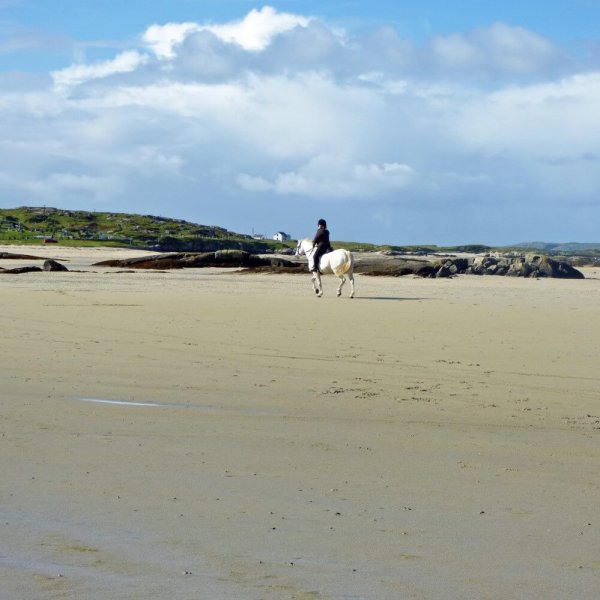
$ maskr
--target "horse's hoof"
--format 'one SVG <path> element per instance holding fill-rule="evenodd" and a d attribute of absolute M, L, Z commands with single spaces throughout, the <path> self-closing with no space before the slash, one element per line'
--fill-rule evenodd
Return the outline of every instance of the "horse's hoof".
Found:
<path fill-rule="evenodd" d="M 316 289 L 314 290 L 316 295 L 319 295 L 320 294 L 319 290 Z"/>
<path fill-rule="evenodd" d="M 340 297 L 341 296 L 341 292 L 337 292 L 337 297 Z"/>

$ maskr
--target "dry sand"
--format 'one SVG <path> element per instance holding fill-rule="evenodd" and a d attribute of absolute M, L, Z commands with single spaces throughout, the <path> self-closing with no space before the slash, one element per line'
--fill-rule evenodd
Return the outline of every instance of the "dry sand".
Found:
<path fill-rule="evenodd" d="M 325 298 L 315 298 L 307 275 L 244 274 L 217 269 L 126 273 L 90 267 L 91 262 L 132 252 L 37 247 L 17 250 L 67 259 L 69 268 L 88 272 L 0 275 L 1 370 L 0 409 L 0 597 L 12 600 L 47 599 L 386 599 L 597 599 L 600 595 L 600 282 L 597 271 L 588 270 L 584 281 L 542 280 L 466 276 L 436 280 L 357 277 L 357 299 L 334 298 L 334 279 L 325 276 Z M 0 261 L 0 266 L 14 266 L 24 261 Z"/>

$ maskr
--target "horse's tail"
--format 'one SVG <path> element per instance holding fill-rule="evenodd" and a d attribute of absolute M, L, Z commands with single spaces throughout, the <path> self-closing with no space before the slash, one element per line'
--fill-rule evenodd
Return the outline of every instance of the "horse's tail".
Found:
<path fill-rule="evenodd" d="M 342 274 L 350 273 L 353 271 L 354 263 L 354 258 L 351 252 L 347 251 L 348 250 L 343 250 L 344 254 L 344 260 L 343 264 L 339 267 L 339 273 Z"/>

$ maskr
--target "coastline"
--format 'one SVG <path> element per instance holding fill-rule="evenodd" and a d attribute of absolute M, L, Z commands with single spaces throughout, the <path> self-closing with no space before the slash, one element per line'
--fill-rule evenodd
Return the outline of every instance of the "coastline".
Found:
<path fill-rule="evenodd" d="M 597 545 L 600 510 L 597 464 L 600 457 L 597 361 L 599 270 L 585 269 L 585 281 L 464 276 L 453 279 L 373 278 L 357 275 L 357 299 L 335 298 L 333 278 L 324 277 L 325 298 L 314 298 L 308 276 L 207 269 L 127 273 L 89 266 L 109 256 L 135 256 L 128 250 L 37 247 L 23 252 L 65 260 L 71 272 L 1 276 L 3 389 L 0 393 L 3 533 L 0 543 L 0 588 L 8 597 L 33 598 L 51 595 L 92 600 L 110 597 L 315 598 L 577 598 L 584 600 L 598 597 Z"/>

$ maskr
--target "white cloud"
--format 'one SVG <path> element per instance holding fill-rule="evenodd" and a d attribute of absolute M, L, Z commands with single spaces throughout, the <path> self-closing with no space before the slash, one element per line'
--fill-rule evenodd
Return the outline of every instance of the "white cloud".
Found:
<path fill-rule="evenodd" d="M 44 178 L 34 179 L 16 183 L 23 191 L 37 199 L 42 199 L 47 202 L 61 202 L 76 200 L 83 202 L 88 201 L 98 202 L 110 195 L 117 193 L 123 188 L 117 177 L 111 176 L 93 176 L 93 175 L 56 172 Z"/>
<path fill-rule="evenodd" d="M 477 49 L 462 35 L 458 34 L 454 34 L 449 36 L 441 38 L 435 38 L 432 42 L 432 47 L 433 53 L 438 62 L 450 68 L 465 67 L 473 64 L 479 56 Z"/>
<path fill-rule="evenodd" d="M 154 25 L 148 28 L 143 36 L 143 40 L 155 53 L 159 58 L 170 59 L 175 57 L 175 49 L 192 33 L 208 31 L 224 42 L 236 44 L 248 51 L 260 51 L 265 49 L 275 37 L 296 27 L 306 27 L 311 19 L 307 17 L 285 13 L 279 13 L 274 8 L 267 6 L 259 10 L 254 9 L 249 12 L 244 19 L 238 21 L 220 25 L 202 25 L 195 23 L 169 23 L 165 25 Z"/>
<path fill-rule="evenodd" d="M 242 173 L 237 176 L 236 181 L 241 188 L 250 192 L 263 192 L 272 191 L 274 187 L 273 184 L 263 177 L 250 175 L 245 173 Z"/>
<path fill-rule="evenodd" d="M 137 107 L 151 111 L 158 111 L 189 118 L 202 118 L 211 115 L 216 118 L 223 119 L 244 101 L 245 90 L 237 84 L 220 84 L 212 85 L 201 83 L 188 83 L 165 81 L 159 81 L 148 85 L 122 85 L 114 89 L 110 88 L 100 94 L 74 101 L 72 105 L 90 111 L 116 110 Z"/>
<path fill-rule="evenodd" d="M 260 51 L 267 47 L 273 38 L 298 26 L 306 27 L 311 19 L 305 17 L 284 13 L 279 13 L 272 8 L 267 6 L 260 10 L 253 10 L 242 20 L 235 23 L 204 27 L 224 41 L 238 44 L 247 50 Z"/>
<path fill-rule="evenodd" d="M 557 153 L 582 154 L 596 151 L 600 146 L 600 73 L 589 73 L 569 77 L 556 81 L 524 86 L 514 86 L 485 95 L 480 95 L 462 106 L 453 125 L 463 141 L 477 149 L 509 154 L 514 157 L 552 155 Z"/>
<path fill-rule="evenodd" d="M 517 75 L 530 75 L 561 67 L 562 58 L 557 47 L 541 36 L 527 30 L 502 23 L 496 23 L 490 26 L 477 28 L 467 33 L 458 33 L 443 37 L 434 37 L 431 42 L 432 62 L 442 69 L 468 71 L 489 74 L 499 73 Z"/>
<path fill-rule="evenodd" d="M 118 55 L 113 59 L 89 65 L 85 64 L 77 64 L 52 73 L 55 86 L 60 90 L 79 85 L 90 80 L 102 78 L 117 74 L 133 72 L 148 61 L 148 57 L 136 51 L 126 51 Z"/>
<path fill-rule="evenodd" d="M 407 165 L 397 163 L 369 164 L 353 164 L 344 157 L 336 156 L 318 156 L 296 170 L 279 173 L 271 181 L 263 177 L 244 174 L 238 175 L 237 182 L 241 188 L 253 192 L 263 192 L 270 191 L 284 195 L 295 195 L 336 199 L 365 199 L 380 195 L 386 195 L 390 192 L 397 192 L 407 186 L 414 174 L 414 170 Z"/>
<path fill-rule="evenodd" d="M 142 38 L 145 44 L 160 58 L 167 59 L 171 59 L 175 57 L 175 47 L 183 42 L 190 33 L 200 31 L 200 26 L 196 23 L 185 22 L 187 23 L 170 23 L 163 25 L 152 25 L 147 29 Z"/>
<path fill-rule="evenodd" d="M 374 164 L 360 164 L 354 167 L 355 176 L 360 181 L 366 182 L 372 185 L 381 185 L 393 187 L 403 187 L 414 172 L 412 168 L 406 164 L 392 163 Z"/>

